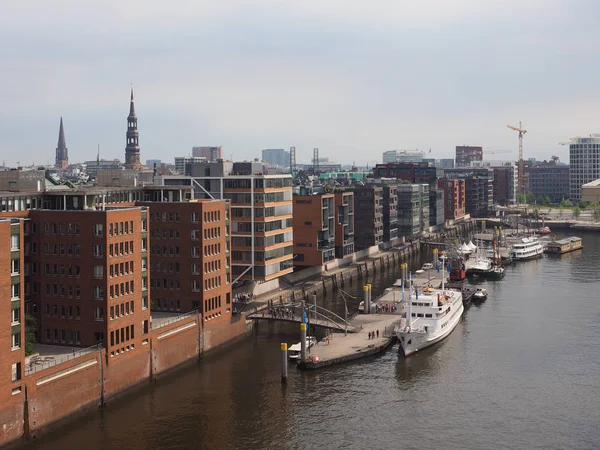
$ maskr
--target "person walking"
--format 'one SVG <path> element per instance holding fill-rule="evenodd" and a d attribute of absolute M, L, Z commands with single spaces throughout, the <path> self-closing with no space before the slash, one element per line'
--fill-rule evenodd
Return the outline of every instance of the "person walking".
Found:
<path fill-rule="evenodd" d="M 379 330 L 376 331 L 377 338 L 379 338 Z"/>

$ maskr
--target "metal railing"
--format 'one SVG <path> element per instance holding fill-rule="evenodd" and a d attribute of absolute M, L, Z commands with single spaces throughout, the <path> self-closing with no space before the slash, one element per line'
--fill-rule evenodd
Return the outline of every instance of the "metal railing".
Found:
<path fill-rule="evenodd" d="M 103 346 L 100 342 L 99 344 L 83 349 L 77 350 L 73 349 L 72 353 L 70 353 L 54 356 L 31 356 L 25 366 L 25 375 L 30 375 L 43 370 L 51 368 L 97 351 L 103 348 Z"/>
<path fill-rule="evenodd" d="M 182 320 L 197 315 L 199 310 L 197 309 L 192 311 L 175 316 L 165 320 L 160 319 L 160 323 L 153 322 L 151 326 L 151 330 L 156 330 L 168 325 Z"/>

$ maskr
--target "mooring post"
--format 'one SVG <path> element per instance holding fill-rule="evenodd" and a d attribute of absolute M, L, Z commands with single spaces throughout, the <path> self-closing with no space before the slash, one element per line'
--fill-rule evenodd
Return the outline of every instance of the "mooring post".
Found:
<path fill-rule="evenodd" d="M 317 298 L 316 294 L 313 294 L 312 296 L 314 312 L 313 315 L 313 324 L 316 325 L 317 319 Z"/>
<path fill-rule="evenodd" d="M 287 343 L 281 343 L 281 379 L 282 383 L 286 383 L 287 379 L 288 372 L 287 361 Z"/>
<path fill-rule="evenodd" d="M 302 323 L 300 324 L 301 336 L 301 363 L 303 366 L 306 362 L 307 345 L 306 338 L 307 334 L 306 329 L 306 323 Z"/>
<path fill-rule="evenodd" d="M 367 284 L 363 286 L 364 302 L 363 300 L 364 308 L 364 314 L 369 314 L 370 312 L 369 292 L 369 288 Z"/>

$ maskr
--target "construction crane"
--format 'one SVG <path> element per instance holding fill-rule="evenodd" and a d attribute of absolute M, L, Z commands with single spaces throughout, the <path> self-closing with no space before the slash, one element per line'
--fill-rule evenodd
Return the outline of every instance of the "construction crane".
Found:
<path fill-rule="evenodd" d="M 523 129 L 521 121 L 519 121 L 519 125 L 518 127 L 510 125 L 506 125 L 510 129 L 519 132 L 519 156 L 518 167 L 519 189 L 519 193 L 523 195 L 525 190 L 524 179 L 524 171 L 523 148 L 523 136 L 528 131 Z"/>
<path fill-rule="evenodd" d="M 493 154 L 510 153 L 513 151 L 511 150 L 484 150 L 486 154 Z"/>

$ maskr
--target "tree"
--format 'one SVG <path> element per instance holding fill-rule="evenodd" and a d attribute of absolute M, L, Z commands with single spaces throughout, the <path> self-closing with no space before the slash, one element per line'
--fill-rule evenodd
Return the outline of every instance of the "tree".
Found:
<path fill-rule="evenodd" d="M 593 216 L 596 222 L 600 219 L 600 208 L 595 208 L 593 212 Z"/>
<path fill-rule="evenodd" d="M 525 196 L 523 194 L 519 193 L 517 199 L 518 203 L 521 204 L 525 203 Z"/>
<path fill-rule="evenodd" d="M 589 203 L 589 207 L 595 210 L 600 208 L 600 203 L 596 201 Z"/>
<path fill-rule="evenodd" d="M 545 203 L 548 207 L 549 206 L 552 204 L 552 198 L 550 196 L 546 195 L 545 198 Z"/>
<path fill-rule="evenodd" d="M 535 199 L 534 195 L 532 193 L 528 193 L 526 196 L 526 203 L 529 204 L 534 203 Z"/>
<path fill-rule="evenodd" d="M 567 208 L 569 208 L 573 207 L 573 203 L 569 200 L 567 199 L 568 200 L 564 200 L 560 203 L 560 207 Z"/>
<path fill-rule="evenodd" d="M 584 210 L 588 207 L 588 203 L 586 201 L 580 200 L 578 203 L 578 207 L 583 210 Z"/>
<path fill-rule="evenodd" d="M 25 318 L 25 355 L 29 356 L 35 353 L 35 345 L 37 341 L 35 333 L 38 327 L 37 320 L 32 316 L 26 313 Z"/>
<path fill-rule="evenodd" d="M 573 210 L 573 216 L 577 218 L 581 215 L 581 209 L 578 204 Z"/>

